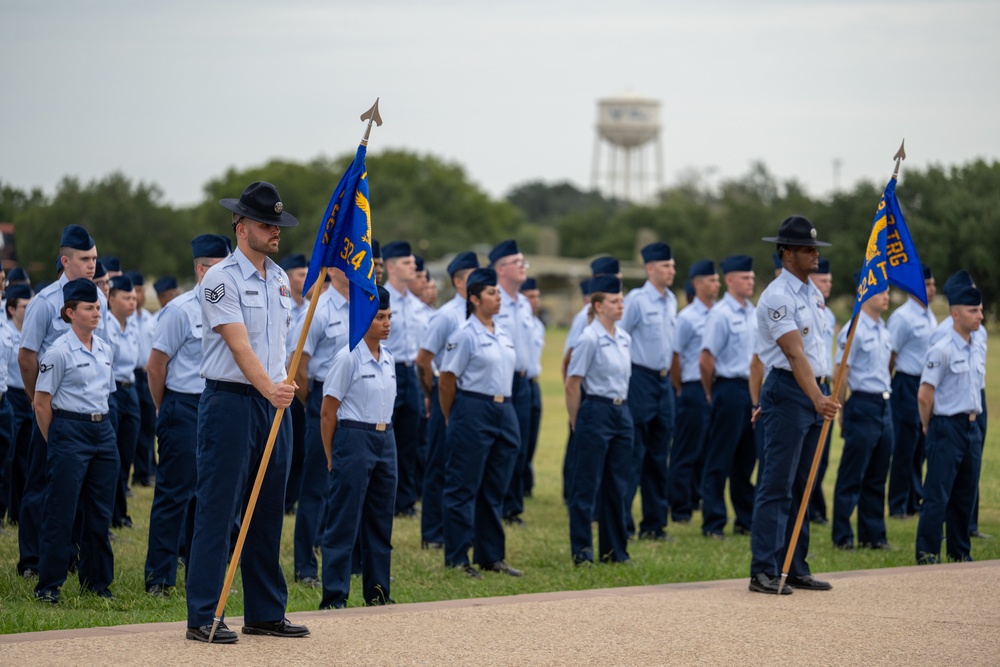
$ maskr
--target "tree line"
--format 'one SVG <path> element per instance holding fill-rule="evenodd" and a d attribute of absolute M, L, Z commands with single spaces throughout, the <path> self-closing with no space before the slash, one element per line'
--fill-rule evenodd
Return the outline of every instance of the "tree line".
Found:
<path fill-rule="evenodd" d="M 682 276 L 691 262 L 704 258 L 717 260 L 734 253 L 752 254 L 760 277 L 768 276 L 773 248 L 759 240 L 775 233 L 781 220 L 794 213 L 808 216 L 832 247 L 823 250 L 834 268 L 835 294 L 848 295 L 854 291 L 853 272 L 860 267 L 876 207 L 885 183 L 860 182 L 825 199 L 811 197 L 796 180 L 778 181 L 762 163 L 753 164 L 746 174 L 711 187 L 693 177 L 661 192 L 654 202 L 640 205 L 618 201 L 562 183 L 529 182 L 515 187 L 500 201 L 492 198 L 472 182 L 460 165 L 408 151 L 387 151 L 368 157 L 375 236 L 385 241 L 402 237 L 412 242 L 416 253 L 432 259 L 479 244 L 488 245 L 515 236 L 526 253 L 535 252 L 550 229 L 558 232 L 560 255 L 581 258 L 605 253 L 632 260 L 641 239 L 651 236 L 671 243 Z M 158 185 L 133 181 L 120 171 L 84 184 L 71 175 L 63 178 L 51 195 L 36 189 L 25 192 L 0 181 L 0 221 L 14 222 L 18 262 L 29 268 L 35 281 L 52 279 L 60 229 L 71 222 L 84 225 L 98 241 L 100 254 L 117 254 L 128 267 L 138 268 L 151 275 L 176 275 L 182 279 L 191 273 L 189 240 L 198 233 L 228 233 L 228 218 L 217 202 L 222 197 L 236 197 L 249 182 L 264 179 L 277 185 L 286 209 L 298 217 L 301 226 L 283 231 L 282 252 L 310 252 L 331 192 L 354 155 L 346 154 L 336 159 L 320 158 L 305 163 L 276 160 L 248 169 L 231 169 L 205 184 L 203 201 L 192 207 L 175 207 L 165 203 Z M 1000 163 L 977 160 L 959 166 L 932 166 L 924 170 L 904 168 L 897 193 L 922 262 L 932 267 L 939 281 L 961 267 L 969 270 L 982 290 L 987 310 L 993 311 L 1000 291 L 1000 264 L 993 255 L 1000 246 Z"/>

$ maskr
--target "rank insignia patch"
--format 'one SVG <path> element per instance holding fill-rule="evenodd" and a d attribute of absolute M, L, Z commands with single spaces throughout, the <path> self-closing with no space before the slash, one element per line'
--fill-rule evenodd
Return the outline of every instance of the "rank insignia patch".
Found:
<path fill-rule="evenodd" d="M 219 302 L 225 295 L 225 286 L 224 283 L 219 285 L 214 290 L 207 288 L 205 290 L 205 299 L 210 303 L 214 304 Z"/>

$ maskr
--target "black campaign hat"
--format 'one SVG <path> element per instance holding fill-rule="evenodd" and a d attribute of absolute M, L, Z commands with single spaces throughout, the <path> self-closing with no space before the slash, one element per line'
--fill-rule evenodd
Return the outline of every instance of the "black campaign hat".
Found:
<path fill-rule="evenodd" d="M 256 221 L 281 227 L 291 227 L 299 225 L 297 219 L 285 211 L 277 190 L 274 185 L 266 182 L 254 182 L 247 187 L 238 199 L 232 198 L 221 199 L 219 203 L 225 208 L 237 214 Z"/>
<path fill-rule="evenodd" d="M 90 280 L 85 278 L 81 278 L 69 281 L 62 287 L 64 302 L 71 301 L 94 302 L 98 302 L 97 288 L 96 284 Z"/>
<path fill-rule="evenodd" d="M 95 246 L 94 240 L 85 228 L 79 225 L 72 224 L 65 227 L 62 232 L 60 243 L 60 247 L 67 247 L 79 250 L 89 250 Z"/>
<path fill-rule="evenodd" d="M 826 247 L 832 244 L 817 240 L 817 232 L 811 221 L 802 216 L 795 215 L 784 220 L 780 226 L 776 237 L 763 237 L 762 241 L 784 245 L 793 246 Z"/>
<path fill-rule="evenodd" d="M 225 236 L 217 234 L 203 234 L 195 237 L 191 240 L 192 256 L 194 258 L 204 257 L 209 258 L 224 258 L 231 254 L 232 249 L 230 239 Z"/>

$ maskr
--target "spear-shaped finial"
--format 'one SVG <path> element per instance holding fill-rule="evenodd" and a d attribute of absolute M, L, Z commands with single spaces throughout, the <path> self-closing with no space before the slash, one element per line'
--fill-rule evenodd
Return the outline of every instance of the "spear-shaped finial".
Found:
<path fill-rule="evenodd" d="M 362 121 L 367 120 L 368 122 L 365 133 L 361 141 L 362 145 L 366 146 L 370 135 L 370 131 L 373 123 L 377 126 L 381 127 L 382 121 L 378 107 L 379 98 L 378 97 L 371 108 L 362 114 L 360 118 Z"/>
<path fill-rule="evenodd" d="M 900 148 L 894 156 L 895 164 L 895 168 L 892 177 L 894 180 L 897 176 L 901 161 L 905 160 L 906 156 L 904 148 L 905 142 L 905 138 L 901 143 Z"/>

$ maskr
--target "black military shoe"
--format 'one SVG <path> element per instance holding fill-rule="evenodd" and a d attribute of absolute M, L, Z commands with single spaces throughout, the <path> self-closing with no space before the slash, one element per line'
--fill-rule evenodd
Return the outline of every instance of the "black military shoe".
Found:
<path fill-rule="evenodd" d="M 500 573 L 515 577 L 519 577 L 523 575 L 523 571 L 511 567 L 504 561 L 498 561 L 489 566 L 480 566 L 480 569 L 484 571 Z"/>
<path fill-rule="evenodd" d="M 828 582 L 816 579 L 810 575 L 800 576 L 793 576 L 789 575 L 787 578 L 787 584 L 793 588 L 805 590 L 824 591 L 832 589 L 832 585 Z"/>
<path fill-rule="evenodd" d="M 228 628 L 224 622 L 220 622 L 210 643 L 227 644 L 236 643 L 238 640 L 238 635 L 233 631 Z M 212 628 L 212 624 L 195 627 L 188 627 L 186 633 L 186 639 L 199 641 L 208 643 L 211 635 Z"/>
<path fill-rule="evenodd" d="M 759 573 L 750 578 L 749 589 L 752 592 L 787 595 L 792 594 L 793 591 L 789 585 L 781 583 L 781 577 L 776 577 L 772 578 L 763 573 Z"/>
<path fill-rule="evenodd" d="M 252 635 L 266 635 L 280 637 L 296 638 L 308 636 L 310 632 L 306 626 L 292 624 L 286 619 L 282 619 L 277 621 L 254 623 L 245 623 L 242 629 L 243 634 Z"/>

